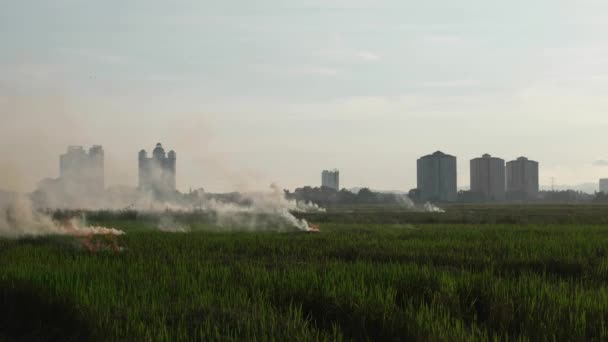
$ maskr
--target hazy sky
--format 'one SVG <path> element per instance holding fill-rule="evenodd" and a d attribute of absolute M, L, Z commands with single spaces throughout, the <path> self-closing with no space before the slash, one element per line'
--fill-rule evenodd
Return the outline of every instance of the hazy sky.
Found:
<path fill-rule="evenodd" d="M 264 188 L 272 181 L 289 188 L 304 185 L 318 185 L 322 168 L 340 168 L 342 187 L 367 186 L 378 189 L 408 190 L 416 185 L 415 159 L 439 149 L 458 157 L 459 187 L 469 184 L 469 160 L 486 152 L 509 160 L 524 155 L 541 162 L 541 183 L 578 184 L 608 175 L 608 2 L 604 0 L 424 1 L 299 0 L 213 1 L 104 0 L 0 0 L 0 188 L 31 190 L 41 178 L 58 175 L 58 157 L 69 144 L 105 146 L 107 184 L 137 184 L 137 152 L 160 141 L 178 154 L 178 187 L 183 191 L 192 186 L 220 192 L 244 186 Z"/>

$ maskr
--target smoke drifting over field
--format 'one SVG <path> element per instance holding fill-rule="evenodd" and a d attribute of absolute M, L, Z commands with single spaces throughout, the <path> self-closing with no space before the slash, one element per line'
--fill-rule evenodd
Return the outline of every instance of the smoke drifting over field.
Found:
<path fill-rule="evenodd" d="M 395 195 L 395 198 L 400 205 L 407 209 L 412 211 L 425 212 L 429 212 L 442 213 L 446 211 L 430 202 L 423 203 L 418 205 L 413 201 L 406 195 L 400 194 L 402 195 Z"/>
<path fill-rule="evenodd" d="M 262 227 L 266 227 L 270 224 L 274 225 L 280 230 L 286 227 L 292 227 L 302 231 L 310 231 L 311 229 L 307 221 L 295 217 L 291 212 L 322 212 L 326 210 L 311 203 L 304 203 L 293 200 L 287 200 L 283 192 L 276 184 L 271 184 L 271 192 L 262 192 L 243 194 L 243 199 L 240 204 L 220 202 L 216 200 L 209 201 L 205 209 L 217 214 L 217 222 L 219 226 L 237 226 L 244 227 L 250 230 L 255 230 Z"/>
<path fill-rule="evenodd" d="M 37 191 L 32 195 L 33 201 L 27 196 L 4 196 L 0 204 L 0 237 L 18 238 L 25 236 L 54 235 L 120 234 L 120 231 L 98 227 L 88 227 L 77 219 L 73 219 L 68 222 L 56 222 L 43 212 L 55 210 L 81 210 L 90 211 L 107 210 L 111 212 L 130 211 L 158 214 L 158 221 L 154 228 L 166 232 L 191 232 L 191 226 L 176 219 L 171 213 L 185 213 L 200 212 L 214 218 L 212 224 L 221 229 L 255 231 L 263 230 L 280 231 L 307 231 L 311 230 L 307 221 L 294 217 L 293 212 L 321 212 L 325 210 L 311 203 L 304 203 L 293 200 L 287 200 L 283 191 L 277 186 L 273 184 L 270 191 L 264 192 L 236 193 L 224 195 L 207 194 L 200 190 L 185 195 L 177 193 L 165 194 L 155 194 L 151 192 L 144 192 L 129 188 L 112 188 L 97 196 L 91 196 L 81 193 L 68 193 L 61 187 L 55 193 L 52 188 Z"/>
<path fill-rule="evenodd" d="M 55 221 L 49 216 L 33 208 L 31 201 L 25 197 L 19 196 L 6 205 L 0 213 L 0 237 L 15 238 L 50 235 L 69 235 L 79 237 L 93 235 L 121 235 L 125 233 L 117 229 L 102 227 L 88 226 L 78 219 L 73 218 L 64 222 L 59 222 Z"/>
<path fill-rule="evenodd" d="M 425 212 L 432 212 L 441 213 L 445 212 L 445 210 L 441 208 L 440 208 L 433 204 L 429 202 L 426 202 L 423 207 Z"/>

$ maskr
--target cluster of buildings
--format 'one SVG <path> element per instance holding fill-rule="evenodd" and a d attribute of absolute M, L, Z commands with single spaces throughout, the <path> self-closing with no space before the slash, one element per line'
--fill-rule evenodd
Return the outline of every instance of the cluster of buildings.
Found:
<path fill-rule="evenodd" d="M 494 157 L 485 153 L 482 157 L 470 160 L 470 188 L 471 193 L 478 196 L 480 200 L 491 201 L 502 201 L 508 198 L 513 199 L 533 199 L 537 197 L 539 190 L 539 166 L 538 162 L 521 157 L 507 163 L 502 159 Z M 417 162 L 417 193 L 420 200 L 427 201 L 437 201 L 446 202 L 457 201 L 457 157 L 438 151 L 432 154 L 419 158 Z"/>
<path fill-rule="evenodd" d="M 480 157 L 470 160 L 470 172 L 471 188 L 467 195 L 478 201 L 500 202 L 506 200 L 525 200 L 537 198 L 539 190 L 538 163 L 525 157 L 521 157 L 506 163 L 504 159 L 493 157 L 487 153 Z M 458 198 L 458 189 L 456 157 L 442 152 L 439 151 L 419 158 L 417 162 L 417 188 L 414 193 L 418 200 L 432 202 L 455 202 Z M 340 172 L 336 170 L 324 170 L 321 175 L 321 186 L 339 191 Z M 608 178 L 600 183 L 600 190 L 608 192 Z"/>
<path fill-rule="evenodd" d="M 503 201 L 507 199 L 527 200 L 537 198 L 539 190 L 539 163 L 523 157 L 505 163 L 503 159 L 485 154 L 470 161 L 470 195 L 481 201 Z M 104 163 L 104 151 L 102 146 L 94 145 L 87 151 L 81 146 L 70 146 L 65 154 L 60 155 L 60 175 L 58 179 L 47 179 L 41 183 L 44 188 L 72 194 L 101 194 L 105 188 Z M 417 159 L 417 181 L 416 198 L 422 201 L 447 202 L 456 201 L 458 197 L 457 178 L 457 160 L 455 156 L 438 151 Z M 160 195 L 174 193 L 176 189 L 176 153 L 172 150 L 167 153 L 159 142 L 148 157 L 146 150 L 141 150 L 138 155 L 138 189 L 146 191 L 150 191 Z M 340 172 L 336 169 L 322 171 L 321 186 L 340 191 Z M 600 179 L 600 191 L 608 194 L 608 179 Z"/>
<path fill-rule="evenodd" d="M 524 200 L 537 198 L 539 191 L 539 163 L 523 157 L 505 163 L 504 159 L 485 154 L 470 161 L 470 190 L 469 195 L 480 201 Z M 452 202 L 458 200 L 457 173 L 457 157 L 438 151 L 432 154 L 421 157 L 417 161 L 417 188 L 414 193 L 417 198 L 422 201 L 439 202 Z M 329 171 L 325 169 L 322 173 L 322 186 L 339 191 L 339 170 Z M 603 185 L 608 193 L 608 179 L 605 179 Z"/>
<path fill-rule="evenodd" d="M 58 179 L 47 179 L 41 182 L 39 188 L 48 193 L 66 195 L 63 197 L 81 198 L 86 195 L 88 196 L 103 193 L 105 186 L 104 153 L 103 146 L 95 145 L 87 151 L 81 146 L 69 146 L 65 154 L 60 155 L 60 174 Z M 175 193 L 176 189 L 176 153 L 172 150 L 167 153 L 159 142 L 149 158 L 145 150 L 140 151 L 138 157 L 139 174 L 138 181 L 138 189 L 146 191 L 151 191 L 159 195 Z"/>

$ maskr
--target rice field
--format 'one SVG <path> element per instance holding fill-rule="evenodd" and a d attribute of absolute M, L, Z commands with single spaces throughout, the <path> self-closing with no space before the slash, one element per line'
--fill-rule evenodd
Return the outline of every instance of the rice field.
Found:
<path fill-rule="evenodd" d="M 127 235 L 117 237 L 121 250 L 86 251 L 71 237 L 50 237 L 16 240 L 0 240 L 0 340 L 31 341 L 284 341 L 582 341 L 608 341 L 608 226 L 600 224 L 484 223 L 395 223 L 340 223 L 333 219 L 319 220 L 322 233 L 219 232 L 194 225 L 191 233 L 169 233 L 152 230 L 149 219 L 118 217 L 105 218 L 101 215 L 95 222 L 126 230 Z"/>

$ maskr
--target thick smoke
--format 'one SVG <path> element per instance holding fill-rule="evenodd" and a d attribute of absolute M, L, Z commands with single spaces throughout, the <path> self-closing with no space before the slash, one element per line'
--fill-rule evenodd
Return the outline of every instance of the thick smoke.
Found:
<path fill-rule="evenodd" d="M 78 219 L 71 219 L 64 222 L 59 222 L 55 221 L 49 216 L 33 208 L 31 201 L 25 197 L 19 196 L 5 205 L 0 213 L 0 237 L 9 238 L 15 238 L 50 235 L 67 235 L 78 236 L 101 235 L 121 235 L 125 233 L 115 229 L 102 227 L 88 226 Z"/>
<path fill-rule="evenodd" d="M 227 196 L 208 194 L 201 190 L 194 191 L 188 194 L 182 194 L 175 192 L 165 192 L 141 191 L 135 188 L 123 187 L 111 187 L 102 193 L 95 196 L 72 192 L 66 193 L 66 189 L 62 187 L 52 188 L 48 187 L 40 189 L 34 194 L 37 209 L 108 210 L 112 211 L 129 210 L 151 213 L 159 213 L 160 217 L 157 227 L 160 231 L 173 232 L 188 232 L 191 228 L 180 223 L 173 217 L 171 213 L 203 212 L 212 215 L 215 219 L 215 225 L 221 228 L 253 231 L 260 230 L 293 230 L 310 231 L 309 224 L 304 220 L 296 218 L 292 213 L 321 212 L 325 210 L 312 203 L 307 203 L 286 199 L 284 192 L 277 185 L 271 184 L 270 191 L 264 192 L 235 193 Z"/>
<path fill-rule="evenodd" d="M 295 229 L 300 230 L 309 230 L 307 221 L 297 219 L 292 212 L 317 212 L 323 210 L 316 205 L 287 200 L 283 191 L 277 186 L 273 184 L 270 192 L 252 192 L 236 193 L 231 196 L 213 195 L 198 191 L 182 194 L 174 190 L 170 183 L 162 179 L 165 171 L 160 164 L 147 164 L 146 169 L 147 181 L 141 189 L 114 186 L 104 190 L 89 186 L 87 169 L 80 168 L 73 172 L 79 175 L 76 179 L 48 179 L 42 182 L 32 196 L 37 209 L 108 210 L 131 210 L 152 213 L 160 213 L 201 211 L 214 215 L 217 226 L 251 230 L 269 230 L 274 225 L 277 230 Z M 182 232 L 187 230 L 172 218 L 160 218 L 157 229 L 164 231 Z"/>
<path fill-rule="evenodd" d="M 217 214 L 217 221 L 219 226 L 229 226 L 233 225 L 240 226 L 253 230 L 270 226 L 274 226 L 280 230 L 291 227 L 295 228 L 302 231 L 310 231 L 311 227 L 306 220 L 296 218 L 291 212 L 321 212 L 325 210 L 311 203 L 304 203 L 286 199 L 284 192 L 275 184 L 271 184 L 271 192 L 246 193 L 242 195 L 244 204 L 219 202 L 215 200 L 209 201 L 207 209 Z"/>

